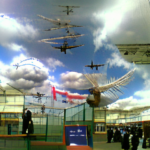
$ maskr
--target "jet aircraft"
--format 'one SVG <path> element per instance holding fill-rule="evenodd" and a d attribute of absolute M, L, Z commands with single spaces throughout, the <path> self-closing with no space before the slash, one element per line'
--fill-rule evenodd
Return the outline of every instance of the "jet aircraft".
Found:
<path fill-rule="evenodd" d="M 57 30 L 58 29 L 66 28 L 79 27 L 83 27 L 81 26 L 73 25 L 69 24 L 70 22 L 70 20 L 65 21 L 61 21 L 60 19 L 55 20 L 48 18 L 45 17 L 41 15 L 36 15 L 39 17 L 52 23 L 55 25 L 59 26 L 60 27 L 47 29 L 45 31 Z"/>
<path fill-rule="evenodd" d="M 69 13 L 73 13 L 73 9 L 71 8 L 79 8 L 81 6 L 63 6 L 59 5 L 59 7 L 66 7 L 67 9 L 62 12 L 67 12 L 67 15 L 69 15 Z M 69 9 L 70 8 L 72 9 Z"/>
<path fill-rule="evenodd" d="M 60 49 L 62 53 L 63 51 L 66 55 L 66 50 L 68 49 L 77 48 L 75 47 L 85 46 L 83 45 L 79 45 L 73 46 L 69 46 L 67 41 L 65 41 L 62 46 L 58 47 L 52 47 L 55 49 Z"/>
<path fill-rule="evenodd" d="M 97 71 L 99 69 L 97 68 L 105 65 L 103 64 L 98 64 L 94 65 L 93 62 L 94 61 L 91 61 L 91 65 L 87 65 L 84 67 L 90 67 L 92 70 L 95 66 L 96 68 Z"/>

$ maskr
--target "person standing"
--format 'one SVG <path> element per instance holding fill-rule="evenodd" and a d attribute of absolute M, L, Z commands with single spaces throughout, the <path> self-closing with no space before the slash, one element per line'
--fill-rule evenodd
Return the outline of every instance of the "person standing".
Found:
<path fill-rule="evenodd" d="M 132 140 L 132 147 L 133 145 L 132 150 L 137 150 L 139 144 L 139 140 L 138 133 L 137 133 L 133 135 Z"/>
<path fill-rule="evenodd" d="M 27 114 L 27 109 L 26 107 L 23 111 L 22 117 L 23 121 L 23 125 L 22 134 L 26 134 L 26 131 L 28 127 L 28 123 Z"/>
<path fill-rule="evenodd" d="M 29 132 L 29 122 L 30 122 L 30 131 L 32 134 L 33 131 L 31 131 L 32 130 L 33 130 L 33 126 L 33 122 L 31 118 L 32 118 L 32 114 L 31 111 L 26 108 L 25 108 L 23 112 L 22 118 L 23 120 L 23 127 L 22 134 L 26 134 L 28 128 L 28 134 Z M 31 126 L 32 126 L 32 127 L 31 128 Z"/>
<path fill-rule="evenodd" d="M 41 110 L 42 114 L 45 113 L 45 105 L 43 103 L 43 107 L 42 105 Z"/>
<path fill-rule="evenodd" d="M 124 135 L 122 143 L 122 149 L 127 150 L 130 148 L 129 141 L 129 134 L 127 130 L 126 133 Z"/>
<path fill-rule="evenodd" d="M 107 136 L 108 142 L 106 143 L 111 143 L 112 136 L 112 132 L 110 127 L 107 131 Z"/>

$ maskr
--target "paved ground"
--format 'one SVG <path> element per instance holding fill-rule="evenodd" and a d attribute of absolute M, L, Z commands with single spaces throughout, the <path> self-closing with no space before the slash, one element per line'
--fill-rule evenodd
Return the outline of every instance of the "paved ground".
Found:
<path fill-rule="evenodd" d="M 122 150 L 121 147 L 121 143 L 114 143 L 100 142 L 95 142 L 93 143 L 94 145 L 94 149 L 92 150 Z M 142 143 L 140 143 L 138 149 L 139 150 L 145 150 L 145 149 L 142 148 Z M 150 148 L 146 148 L 146 150 L 149 150 L 150 150 Z"/>

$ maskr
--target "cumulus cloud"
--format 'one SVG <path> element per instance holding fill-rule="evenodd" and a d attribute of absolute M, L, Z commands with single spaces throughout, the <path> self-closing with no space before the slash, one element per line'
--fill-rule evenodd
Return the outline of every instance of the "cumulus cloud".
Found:
<path fill-rule="evenodd" d="M 123 67 L 124 69 L 128 69 L 132 67 L 132 64 L 128 62 L 121 57 L 122 56 L 118 54 L 120 53 L 113 53 L 111 54 L 112 58 L 108 58 L 107 61 L 108 64 L 109 62 L 110 66 L 110 67 L 115 66 L 119 67 Z"/>
<path fill-rule="evenodd" d="M 16 70 L 13 68 L 6 69 L 0 73 L 0 75 L 9 79 L 16 87 L 25 89 L 32 88 L 32 87 L 41 85 L 42 83 L 43 82 L 48 79 L 48 73 L 40 69 L 33 69 L 33 67 L 29 66 L 30 67 L 25 68 L 27 67 L 22 67 Z"/>
<path fill-rule="evenodd" d="M 150 14 L 145 12 L 150 12 L 149 8 L 149 4 L 148 1 L 145 1 L 139 0 L 137 4 L 136 0 L 131 1 L 127 1 L 123 0 L 124 1 L 114 1 L 117 2 L 112 5 L 107 5 L 108 7 L 103 10 L 96 12 L 96 10 L 93 14 L 94 19 L 98 26 L 93 31 L 93 35 L 94 39 L 93 40 L 95 47 L 95 52 L 101 48 L 103 46 L 107 45 L 111 38 L 112 43 L 119 44 L 139 43 L 143 42 L 147 43 L 149 39 L 149 34 L 145 32 L 149 30 L 149 26 L 150 22 L 148 18 L 150 17 Z M 144 25 L 143 29 L 140 27 Z M 143 35 L 147 34 L 146 35 L 146 36 Z M 109 47 L 112 48 L 114 47 Z"/>
<path fill-rule="evenodd" d="M 56 59 L 52 58 L 49 58 L 45 61 L 49 64 L 48 65 L 50 68 L 51 69 L 54 71 L 56 70 L 56 67 L 65 67 L 65 65 L 60 61 Z"/>
<path fill-rule="evenodd" d="M 121 99 L 110 105 L 109 104 L 109 109 L 113 109 L 128 110 L 136 107 L 140 107 L 144 106 L 142 107 L 146 106 L 150 106 L 150 103 L 149 98 L 150 98 L 149 94 L 150 90 L 145 91 L 144 90 L 138 91 L 133 94 L 134 95 L 124 99 Z"/>
<path fill-rule="evenodd" d="M 82 73 L 74 72 L 65 72 L 67 73 L 62 73 L 60 76 L 60 87 L 64 88 L 79 89 L 88 89 L 93 87 L 91 83 L 86 79 Z M 103 85 L 106 84 L 107 80 L 105 73 L 104 75 L 98 73 L 96 74 L 92 74 L 91 76 L 97 81 L 99 85 Z"/>
<path fill-rule="evenodd" d="M 2 45 L 2 46 L 7 48 L 11 50 L 17 51 L 26 50 L 26 48 L 22 45 L 18 44 L 17 41 L 29 39 L 27 40 L 31 40 L 35 38 L 38 34 L 37 28 L 36 30 L 33 26 L 32 26 L 28 24 L 23 25 L 18 22 L 13 18 L 11 18 L 5 15 L 1 16 L 0 17 L 0 35 L 4 35 L 0 37 L 0 45 Z"/>
<path fill-rule="evenodd" d="M 55 77 L 53 76 L 49 76 L 48 79 L 53 81 L 54 79 L 55 81 Z"/>
<path fill-rule="evenodd" d="M 79 89 L 85 88 L 89 89 L 87 88 L 93 86 L 84 78 L 83 77 L 82 73 L 74 72 L 65 72 L 67 73 L 62 73 L 60 76 L 60 86 L 64 88 L 68 88 Z"/>

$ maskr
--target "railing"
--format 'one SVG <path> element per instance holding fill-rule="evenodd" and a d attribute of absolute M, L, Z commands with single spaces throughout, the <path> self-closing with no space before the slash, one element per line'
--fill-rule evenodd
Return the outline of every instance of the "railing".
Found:
<path fill-rule="evenodd" d="M 120 123 L 124 123 L 135 122 L 146 121 L 150 120 L 150 115 L 141 115 L 143 116 L 138 116 L 127 118 L 123 118 L 111 119 L 107 119 L 106 117 L 106 123 L 116 123 L 116 124 Z"/>

